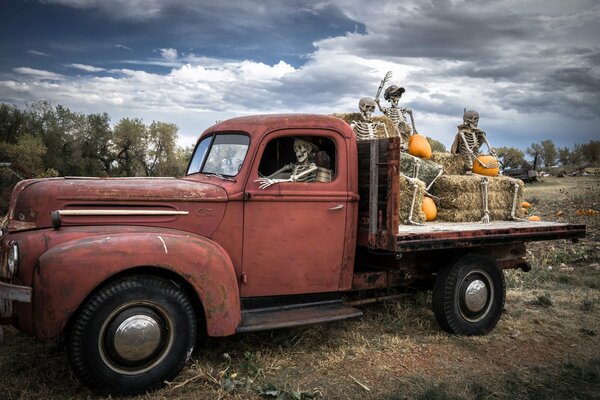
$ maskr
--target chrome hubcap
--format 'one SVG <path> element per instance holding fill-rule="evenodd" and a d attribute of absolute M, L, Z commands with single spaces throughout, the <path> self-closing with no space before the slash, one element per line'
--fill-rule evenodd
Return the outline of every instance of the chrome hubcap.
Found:
<path fill-rule="evenodd" d="M 484 282 L 478 279 L 471 282 L 468 286 L 465 293 L 465 305 L 469 311 L 474 312 L 478 312 L 482 310 L 485 306 L 487 301 L 488 295 L 488 290 Z"/>
<path fill-rule="evenodd" d="M 489 274 L 482 270 L 476 269 L 467 274 L 463 279 L 459 287 L 458 306 L 460 313 L 465 320 L 472 323 L 477 322 L 486 317 L 493 304 L 494 294 L 494 288 L 492 284 L 492 279 Z"/>
<path fill-rule="evenodd" d="M 116 330 L 114 337 L 114 348 L 119 356 L 128 361 L 140 361 L 152 355 L 158 347 L 161 341 L 161 331 L 159 323 L 151 317 L 146 315 L 135 315 L 128 318 L 121 323 Z"/>
<path fill-rule="evenodd" d="M 125 304 L 112 312 L 106 319 L 102 327 L 98 340 L 100 355 L 107 367 L 118 373 L 131 375 L 138 374 L 148 371 L 161 362 L 166 356 L 173 345 L 175 332 L 173 322 L 169 315 L 160 305 L 150 302 L 138 301 Z"/>

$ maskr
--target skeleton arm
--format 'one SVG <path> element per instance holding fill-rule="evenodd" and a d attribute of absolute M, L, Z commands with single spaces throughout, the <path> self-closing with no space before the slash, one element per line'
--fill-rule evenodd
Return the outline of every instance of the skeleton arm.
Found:
<path fill-rule="evenodd" d="M 278 171 L 268 177 L 262 177 L 254 181 L 259 183 L 259 188 L 264 189 L 272 185 L 277 183 L 288 182 L 295 182 L 307 175 L 312 173 L 318 169 L 317 164 L 311 163 L 309 167 L 301 172 L 297 174 L 292 174 L 289 178 L 285 179 L 279 179 L 271 178 L 272 176 L 276 176 L 277 173 L 283 172 L 287 169 L 294 169 L 290 164 Z"/>
<path fill-rule="evenodd" d="M 377 105 L 379 109 L 383 114 L 387 115 L 386 113 L 386 109 L 380 105 L 380 101 L 379 97 L 375 97 L 374 100 Z"/>
<path fill-rule="evenodd" d="M 374 101 L 379 105 L 379 98 L 386 82 L 390 79 L 392 75 L 391 71 L 388 71 L 385 76 L 382 80 L 378 88 Z"/>
<path fill-rule="evenodd" d="M 415 126 L 413 114 L 411 109 L 403 108 L 402 107 L 401 111 L 403 114 L 405 113 L 409 115 L 410 116 L 413 132 L 413 134 L 418 134 L 418 133 Z"/>
<path fill-rule="evenodd" d="M 292 181 L 296 181 L 305 176 L 308 175 L 317 170 L 317 165 L 313 163 L 311 163 L 309 167 L 305 170 L 297 174 L 292 174 L 290 178 Z"/>
<path fill-rule="evenodd" d="M 487 139 L 485 132 L 481 130 L 478 130 L 478 134 L 481 143 L 486 145 L 488 149 L 490 155 L 491 155 L 497 158 L 497 155 L 495 151 L 490 145 Z"/>

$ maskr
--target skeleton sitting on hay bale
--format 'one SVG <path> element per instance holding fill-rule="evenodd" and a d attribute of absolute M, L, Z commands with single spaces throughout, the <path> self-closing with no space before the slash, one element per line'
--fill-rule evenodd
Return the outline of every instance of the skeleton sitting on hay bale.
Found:
<path fill-rule="evenodd" d="M 523 192 L 523 182 L 513 178 L 498 176 L 498 163 L 496 153 L 488 142 L 484 131 L 478 128 L 479 114 L 475 111 L 465 110 L 463 117 L 463 124 L 458 126 L 458 131 L 451 149 L 451 154 L 445 153 L 434 154 L 433 158 L 442 163 L 451 174 L 443 176 L 435 185 L 432 190 L 438 198 L 440 211 L 438 213 L 439 219 L 454 222 L 479 221 L 483 223 L 488 223 L 492 220 L 520 220 L 522 212 L 516 209 Z M 481 210 L 473 205 L 473 193 L 481 193 Z M 487 147 L 491 157 L 480 156 L 480 149 L 484 143 Z"/>

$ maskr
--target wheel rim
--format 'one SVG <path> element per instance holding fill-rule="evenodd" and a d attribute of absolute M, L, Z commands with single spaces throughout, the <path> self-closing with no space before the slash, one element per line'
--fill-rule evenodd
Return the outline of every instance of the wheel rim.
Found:
<path fill-rule="evenodd" d="M 488 273 L 482 270 L 477 269 L 468 273 L 463 279 L 459 287 L 459 308 L 461 316 L 466 320 L 470 322 L 478 322 L 487 316 L 492 306 L 494 297 L 494 288 L 492 283 L 492 279 Z"/>
<path fill-rule="evenodd" d="M 168 312 L 158 304 L 144 301 L 128 303 L 114 310 L 103 323 L 98 340 L 100 355 L 106 366 L 116 372 L 129 375 L 144 373 L 157 365 L 165 358 L 173 344 L 174 332 L 173 322 Z"/>

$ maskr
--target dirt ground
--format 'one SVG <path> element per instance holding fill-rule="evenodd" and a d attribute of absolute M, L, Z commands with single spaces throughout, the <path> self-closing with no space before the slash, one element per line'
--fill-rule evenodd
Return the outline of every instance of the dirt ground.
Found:
<path fill-rule="evenodd" d="M 426 293 L 403 299 L 363 307 L 364 317 L 358 320 L 209 340 L 199 345 L 192 359 L 178 378 L 163 389 L 134 399 L 401 399 L 600 399 L 600 215 L 600 177 L 571 177 L 567 178 L 545 178 L 544 182 L 526 185 L 525 199 L 534 205 L 529 212 L 547 220 L 587 224 L 588 235 L 577 243 L 561 241 L 534 243 L 528 246 L 528 258 L 533 267 L 531 272 L 510 271 L 506 273 L 508 287 L 506 309 L 497 327 L 491 334 L 481 337 L 462 337 L 449 335 L 439 330 L 431 310 L 431 295 Z M 0 346 L 0 399 L 99 399 L 69 373 L 64 347 L 58 341 L 41 342 L 9 329 L 5 333 L 5 343 Z"/>

